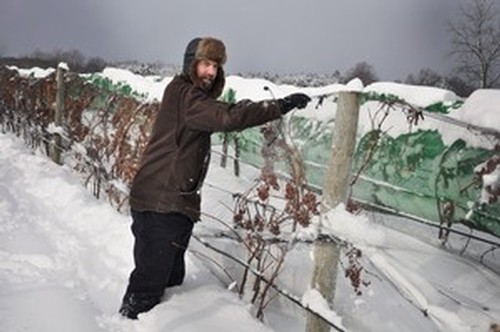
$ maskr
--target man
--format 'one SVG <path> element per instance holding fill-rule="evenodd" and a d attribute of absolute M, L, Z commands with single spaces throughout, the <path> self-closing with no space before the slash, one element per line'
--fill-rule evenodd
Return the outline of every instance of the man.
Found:
<path fill-rule="evenodd" d="M 293 94 L 282 99 L 257 102 L 243 101 L 232 105 L 216 100 L 222 92 L 225 81 L 223 66 L 226 60 L 225 46 L 220 40 L 208 37 L 194 39 L 188 44 L 185 54 L 182 74 L 175 76 L 165 89 L 161 105 L 156 119 L 148 146 L 143 155 L 141 165 L 134 179 L 130 194 L 130 204 L 133 221 L 132 231 L 135 238 L 134 253 L 135 268 L 131 274 L 120 312 L 125 317 L 136 319 L 138 314 L 149 310 L 159 303 L 165 288 L 180 285 L 183 281 L 185 273 L 184 256 L 194 224 L 200 218 L 200 189 L 205 177 L 209 163 L 210 151 L 210 137 L 212 133 L 239 130 L 277 119 L 294 108 L 304 108 L 311 99 L 302 93 Z"/>

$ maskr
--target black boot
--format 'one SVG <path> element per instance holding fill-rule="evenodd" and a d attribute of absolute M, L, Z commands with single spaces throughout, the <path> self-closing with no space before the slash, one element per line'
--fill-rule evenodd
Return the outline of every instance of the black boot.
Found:
<path fill-rule="evenodd" d="M 132 319 L 137 319 L 138 314 L 149 311 L 160 302 L 159 298 L 155 296 L 146 295 L 138 294 L 130 294 L 126 293 L 124 297 L 119 312 L 123 316 Z"/>

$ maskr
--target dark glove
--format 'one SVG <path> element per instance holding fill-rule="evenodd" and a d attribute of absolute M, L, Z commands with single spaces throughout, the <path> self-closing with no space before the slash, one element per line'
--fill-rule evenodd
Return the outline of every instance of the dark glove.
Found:
<path fill-rule="evenodd" d="M 302 93 L 295 93 L 287 96 L 281 99 L 278 99 L 278 102 L 281 108 L 282 112 L 282 114 L 285 114 L 295 108 L 300 109 L 304 109 L 311 100 L 310 97 Z"/>

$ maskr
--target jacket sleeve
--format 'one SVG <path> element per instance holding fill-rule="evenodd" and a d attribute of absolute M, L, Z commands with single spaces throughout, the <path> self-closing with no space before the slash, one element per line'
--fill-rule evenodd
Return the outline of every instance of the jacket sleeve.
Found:
<path fill-rule="evenodd" d="M 281 110 L 276 100 L 270 100 L 257 102 L 243 101 L 234 104 L 218 101 L 208 96 L 199 88 L 194 87 L 187 90 L 183 99 L 182 112 L 184 116 L 185 125 L 189 128 L 202 131 L 213 132 L 221 131 L 225 132 L 239 130 L 263 124 L 269 121 L 277 119 L 281 117 Z"/>

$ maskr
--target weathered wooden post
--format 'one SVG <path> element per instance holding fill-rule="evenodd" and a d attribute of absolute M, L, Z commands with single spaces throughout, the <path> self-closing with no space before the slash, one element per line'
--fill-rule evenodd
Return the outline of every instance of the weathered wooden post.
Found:
<path fill-rule="evenodd" d="M 64 97 L 65 93 L 64 82 L 64 74 L 67 69 L 67 65 L 63 63 L 60 63 L 57 68 L 56 75 L 56 86 L 57 90 L 56 95 L 56 104 L 55 111 L 54 124 L 57 130 L 61 129 L 62 122 L 62 118 L 64 107 Z M 60 132 L 54 133 L 54 137 L 52 149 L 52 160 L 58 164 L 62 164 L 61 155 L 61 149 L 62 137 Z"/>
<path fill-rule="evenodd" d="M 332 142 L 332 153 L 324 183 L 321 211 L 322 215 L 341 203 L 345 203 L 348 195 L 351 165 L 355 146 L 359 114 L 359 105 L 358 92 L 340 92 L 338 98 L 333 137 Z M 320 234 L 314 245 L 314 268 L 311 287 L 319 291 L 331 306 L 333 302 L 335 291 L 335 285 L 340 252 L 339 246 L 327 236 L 321 236 L 322 228 L 320 224 Z M 330 332 L 330 326 L 324 321 L 312 314 L 308 314 L 306 332 Z"/>

